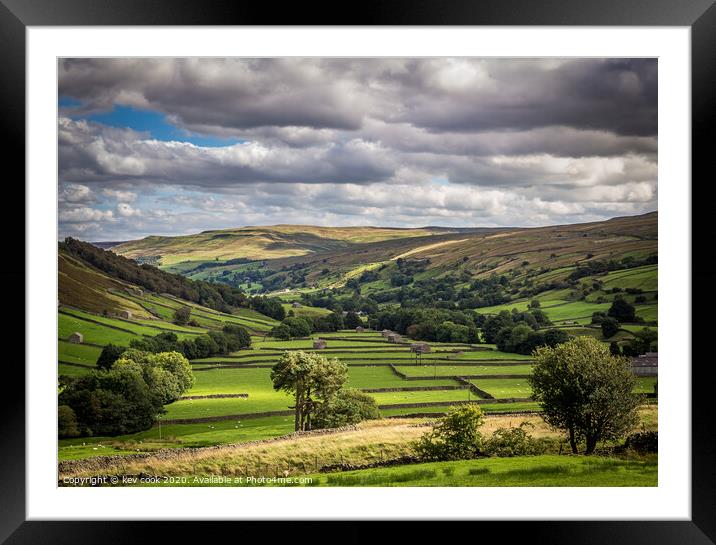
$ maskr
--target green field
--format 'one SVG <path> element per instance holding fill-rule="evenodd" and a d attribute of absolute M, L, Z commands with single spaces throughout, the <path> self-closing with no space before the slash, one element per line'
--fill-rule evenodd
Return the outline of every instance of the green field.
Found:
<path fill-rule="evenodd" d="M 594 457 L 543 455 L 508 458 L 489 458 L 451 462 L 439 462 L 325 474 L 312 474 L 313 485 L 332 486 L 476 486 L 484 487 L 523 486 L 541 487 L 552 486 L 590 487 L 595 486 L 617 487 L 658 486 L 658 469 L 656 457 L 641 461 Z"/>
<path fill-rule="evenodd" d="M 76 344 L 65 341 L 58 341 L 58 352 L 59 360 L 66 362 L 76 363 L 93 366 L 95 365 L 101 351 L 99 347 L 92 346 L 81 344 Z"/>
<path fill-rule="evenodd" d="M 458 376 L 481 375 L 525 375 L 531 373 L 532 365 L 505 365 L 491 366 L 471 365 L 449 366 L 436 366 L 425 365 L 409 367 L 396 366 L 397 370 L 409 376 Z"/>
<path fill-rule="evenodd" d="M 531 395 L 531 387 L 526 379 L 488 379 L 484 380 L 476 379 L 470 381 L 479 388 L 497 398 L 529 398 Z"/>

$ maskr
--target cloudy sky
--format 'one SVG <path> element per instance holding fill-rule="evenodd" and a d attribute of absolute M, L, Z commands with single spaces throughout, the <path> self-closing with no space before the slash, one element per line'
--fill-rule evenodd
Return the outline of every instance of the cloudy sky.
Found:
<path fill-rule="evenodd" d="M 90 240 L 126 240 L 145 236 L 186 234 L 208 229 L 287 223 L 324 225 L 429 226 L 529 226 L 590 221 L 657 210 L 657 63 L 656 59 L 478 59 L 456 58 L 400 59 L 202 59 L 64 59 L 59 61 L 59 234 Z"/>

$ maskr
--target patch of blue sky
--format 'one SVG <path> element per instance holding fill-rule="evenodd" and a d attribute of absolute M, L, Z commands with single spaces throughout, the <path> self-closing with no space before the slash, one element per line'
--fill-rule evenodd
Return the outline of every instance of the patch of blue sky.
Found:
<path fill-rule="evenodd" d="M 58 100 L 58 106 L 60 109 L 65 108 L 76 108 L 81 106 L 81 102 L 78 100 L 71 97 L 65 96 L 61 96 Z"/>
<path fill-rule="evenodd" d="M 218 137 L 196 134 L 177 127 L 170 122 L 164 113 L 152 110 L 138 109 L 130 106 L 116 105 L 111 111 L 94 113 L 86 116 L 80 116 L 85 119 L 116 128 L 129 128 L 136 131 L 146 133 L 155 140 L 187 142 L 202 147 L 221 147 L 230 146 L 244 141 L 230 137 Z"/>

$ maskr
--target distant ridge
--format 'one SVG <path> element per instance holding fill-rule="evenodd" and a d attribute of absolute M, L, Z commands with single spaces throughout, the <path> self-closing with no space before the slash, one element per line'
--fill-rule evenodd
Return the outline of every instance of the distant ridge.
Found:
<path fill-rule="evenodd" d="M 97 242 L 90 242 L 92 245 L 102 249 L 109 249 L 115 246 L 117 246 L 123 244 L 128 241 L 99 241 Z"/>

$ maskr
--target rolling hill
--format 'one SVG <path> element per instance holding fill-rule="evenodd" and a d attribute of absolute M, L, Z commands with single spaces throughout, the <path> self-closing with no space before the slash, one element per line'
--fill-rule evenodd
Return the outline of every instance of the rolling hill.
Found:
<path fill-rule="evenodd" d="M 350 248 L 354 245 L 397 239 L 404 239 L 440 233 L 453 233 L 458 231 L 439 227 L 414 229 L 367 227 L 322 227 L 302 225 L 276 225 L 265 227 L 246 227 L 231 229 L 206 231 L 193 235 L 169 237 L 150 236 L 140 240 L 125 242 L 112 247 L 113 251 L 123 256 L 164 266 L 185 262 L 201 262 L 211 260 L 226 260 L 242 258 L 253 260 L 260 260 L 303 255 Z"/>

